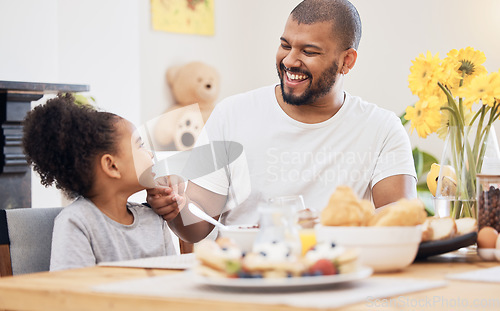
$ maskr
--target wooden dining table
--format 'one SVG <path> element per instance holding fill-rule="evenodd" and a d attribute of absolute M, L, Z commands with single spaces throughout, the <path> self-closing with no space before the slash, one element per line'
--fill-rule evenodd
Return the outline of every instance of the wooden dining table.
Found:
<path fill-rule="evenodd" d="M 83 311 L 106 310 L 134 311 L 141 310 L 153 311 L 158 310 L 192 311 L 205 310 L 209 311 L 236 310 L 318 310 L 313 308 L 300 308 L 283 305 L 278 305 L 195 299 L 158 297 L 154 296 L 107 293 L 93 291 L 93 287 L 109 283 L 159 276 L 181 272 L 177 270 L 157 269 L 148 268 L 109 267 L 98 266 L 85 268 L 53 272 L 46 272 L 0 278 L 0 310 L 49 310 L 53 311 L 62 310 Z M 451 253 L 443 256 L 435 256 L 422 261 L 417 261 L 401 271 L 392 273 L 374 274 L 370 278 L 381 278 L 386 277 L 406 279 L 447 280 L 447 286 L 405 294 L 406 303 L 394 304 L 386 303 L 395 297 L 388 297 L 374 301 L 364 301 L 342 307 L 340 310 L 500 310 L 500 282 L 478 282 L 451 280 L 445 279 L 446 275 L 453 273 L 460 273 L 499 266 L 499 262 L 484 262 L 475 254 L 464 255 Z"/>

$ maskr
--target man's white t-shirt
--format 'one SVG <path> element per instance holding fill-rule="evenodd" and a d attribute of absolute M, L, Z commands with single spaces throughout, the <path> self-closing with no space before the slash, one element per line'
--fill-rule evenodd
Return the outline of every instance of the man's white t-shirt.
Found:
<path fill-rule="evenodd" d="M 338 185 L 348 185 L 361 198 L 370 199 L 373 186 L 383 179 L 394 175 L 405 174 L 416 177 L 409 138 L 399 119 L 394 113 L 346 93 L 345 102 L 336 114 L 324 122 L 313 124 L 302 123 L 291 118 L 280 107 L 275 96 L 275 84 L 228 98 L 216 105 L 205 128 L 206 134 L 211 141 L 231 141 L 243 145 L 243 155 L 230 165 L 230 169 L 196 179 L 193 182 L 213 192 L 230 196 L 228 212 L 222 215 L 221 220 L 227 224 L 249 224 L 258 222 L 257 208 L 264 205 L 271 197 L 303 194 L 306 207 L 320 211 L 326 206 L 331 195 Z"/>

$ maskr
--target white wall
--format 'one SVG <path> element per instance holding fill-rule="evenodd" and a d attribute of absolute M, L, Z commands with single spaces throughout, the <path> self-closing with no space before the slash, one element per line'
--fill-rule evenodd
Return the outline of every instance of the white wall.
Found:
<path fill-rule="evenodd" d="M 496 0 L 438 0 L 403 1 L 393 0 L 352 0 L 358 9 L 363 22 L 363 35 L 359 49 L 359 57 L 355 69 L 350 73 L 346 83 L 347 90 L 392 111 L 400 115 L 409 104 L 413 104 L 417 99 L 409 90 L 407 77 L 411 63 L 420 53 L 424 53 L 428 50 L 434 54 L 438 52 L 442 59 L 452 49 L 460 49 L 469 46 L 484 52 L 487 58 L 485 65 L 489 72 L 498 71 L 500 67 L 500 25 L 498 21 L 500 14 L 500 1 Z M 415 131 L 411 136 L 412 144 L 432 153 L 440 159 L 443 142 L 434 135 L 424 139 L 419 138 Z"/>
<path fill-rule="evenodd" d="M 173 65 L 183 64 L 195 60 L 199 60 L 216 67 L 221 76 L 221 90 L 219 99 L 241 92 L 249 90 L 276 82 L 275 56 L 286 19 L 289 13 L 300 0 L 258 0 L 254 1 L 234 0 L 215 0 L 215 36 L 188 35 L 155 31 L 151 27 L 150 5 L 148 1 L 141 1 L 140 27 L 141 37 L 141 77 L 142 121 L 146 122 L 164 112 L 167 107 L 173 103 L 170 91 L 165 80 L 165 74 L 168 68 Z"/>
<path fill-rule="evenodd" d="M 203 61 L 217 68 L 221 75 L 221 92 L 219 100 L 227 96 L 276 82 L 275 54 L 284 25 L 290 11 L 301 0 L 215 0 L 216 36 L 200 36 L 152 31 L 149 0 L 90 0 L 86 1 L 66 0 L 0 0 L 0 80 L 16 80 L 90 84 L 92 94 L 105 109 L 122 115 L 138 125 L 162 113 L 172 102 L 171 94 L 165 83 L 164 75 L 169 66 L 196 60 Z M 500 25 L 497 21 L 500 13 L 500 0 L 431 0 L 411 1 L 389 0 L 352 0 L 359 10 L 364 25 L 357 65 L 347 76 L 346 88 L 351 94 L 358 95 L 398 114 L 417 99 L 409 92 L 407 78 L 412 60 L 428 50 L 443 57 L 450 49 L 470 46 L 484 51 L 487 57 L 486 68 L 490 71 L 497 71 L 500 67 Z M 415 134 L 411 135 L 412 144 L 439 155 L 443 144 L 438 138 L 419 139 Z M 35 187 L 33 201 L 35 206 L 54 205 L 54 194 Z"/>
<path fill-rule="evenodd" d="M 36 1 L 32 0 L 22 0 L 16 1 L 0 0 L 0 80 L 41 81 L 55 81 L 57 77 L 57 45 L 58 41 L 57 0 Z"/>
<path fill-rule="evenodd" d="M 139 53 L 138 0 L 108 0 L 104 1 L 94 0 L 79 1 L 73 0 L 21 0 L 17 1 L 0 0 L 0 80 L 85 84 L 89 84 L 93 95 L 101 108 L 119 114 L 137 124 L 140 124 L 140 92 Z M 58 191 L 52 188 L 46 189 L 41 186 L 37 176 L 33 173 L 32 184 L 32 206 L 37 207 L 58 206 L 65 202 Z"/>

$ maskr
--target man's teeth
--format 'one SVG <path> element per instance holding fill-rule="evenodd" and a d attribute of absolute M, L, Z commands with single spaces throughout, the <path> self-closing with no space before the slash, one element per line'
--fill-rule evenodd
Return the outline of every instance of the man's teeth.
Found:
<path fill-rule="evenodd" d="M 307 76 L 306 75 L 298 74 L 293 74 L 289 72 L 286 72 L 287 76 L 290 80 L 303 80 L 307 79 Z"/>

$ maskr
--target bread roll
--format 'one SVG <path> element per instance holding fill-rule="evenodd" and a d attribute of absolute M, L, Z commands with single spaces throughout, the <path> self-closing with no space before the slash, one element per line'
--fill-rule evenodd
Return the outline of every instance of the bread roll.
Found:
<path fill-rule="evenodd" d="M 372 203 L 368 201 L 364 202 L 360 201 L 352 190 L 346 186 L 338 186 L 330 198 L 328 204 L 321 212 L 320 219 L 321 224 L 325 226 L 358 226 L 365 225 L 374 212 L 374 207 Z"/>
<path fill-rule="evenodd" d="M 435 241 L 448 239 L 454 236 L 457 231 L 457 227 L 454 219 L 449 217 L 437 218 L 434 217 L 429 219 L 429 225 L 432 229 L 432 236 L 431 240 Z"/>
<path fill-rule="evenodd" d="M 378 213 L 373 216 L 368 222 L 368 226 L 414 226 L 422 224 L 425 222 L 427 215 L 424 204 L 420 200 L 416 199 L 410 200 L 406 199 L 402 199 L 385 207 Z"/>
<path fill-rule="evenodd" d="M 466 217 L 464 218 L 457 219 L 455 220 L 457 231 L 457 235 L 462 235 L 477 231 L 478 230 L 477 221 L 476 219 L 470 217 Z"/>
<path fill-rule="evenodd" d="M 422 242 L 431 241 L 433 236 L 433 230 L 431 226 L 430 225 L 430 221 L 434 218 L 432 217 L 428 217 L 422 226 Z"/>

